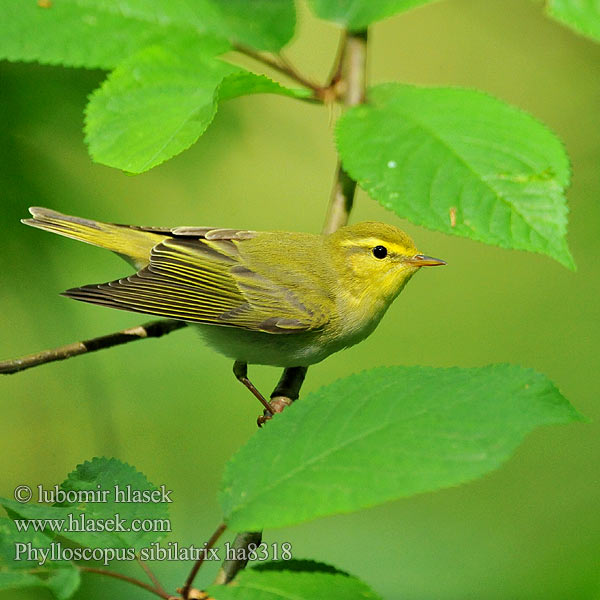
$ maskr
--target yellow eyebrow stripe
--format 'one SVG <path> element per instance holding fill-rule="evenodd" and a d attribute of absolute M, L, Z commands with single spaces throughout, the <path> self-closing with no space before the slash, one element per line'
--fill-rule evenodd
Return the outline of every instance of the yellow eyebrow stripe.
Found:
<path fill-rule="evenodd" d="M 407 247 L 391 242 L 383 240 L 379 238 L 365 238 L 358 240 L 347 240 L 341 243 L 341 246 L 346 247 L 360 247 L 370 249 L 378 245 L 382 245 L 386 247 L 390 253 L 399 254 L 411 254 L 412 252 Z"/>

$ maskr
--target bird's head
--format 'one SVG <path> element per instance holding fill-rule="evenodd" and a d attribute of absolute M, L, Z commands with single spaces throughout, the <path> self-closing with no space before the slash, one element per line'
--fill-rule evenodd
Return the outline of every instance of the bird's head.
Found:
<path fill-rule="evenodd" d="M 378 222 L 365 222 L 343 227 L 328 236 L 327 244 L 331 244 L 331 251 L 341 283 L 347 291 L 357 298 L 363 298 L 368 294 L 373 300 L 378 299 L 389 302 L 395 298 L 414 273 L 424 266 L 445 265 L 444 261 L 420 253 L 409 236 L 396 227 Z"/>

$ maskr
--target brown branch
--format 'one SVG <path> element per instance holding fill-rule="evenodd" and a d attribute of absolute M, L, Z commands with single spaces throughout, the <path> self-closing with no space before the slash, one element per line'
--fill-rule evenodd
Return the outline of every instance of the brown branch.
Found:
<path fill-rule="evenodd" d="M 364 103 L 366 95 L 366 68 L 367 46 L 367 30 L 351 33 L 344 37 L 338 67 L 334 69 L 329 87 L 337 94 L 340 94 L 344 105 L 350 107 Z M 338 159 L 335 178 L 323 231 L 323 233 L 331 233 L 347 224 L 353 204 L 357 184 L 343 168 Z"/>
<path fill-rule="evenodd" d="M 12 374 L 43 364 L 66 359 L 83 354 L 147 338 L 157 338 L 186 326 L 187 322 L 172 320 L 158 320 L 114 333 L 52 349 L 10 360 L 0 361 L 0 374 Z"/>
<path fill-rule="evenodd" d="M 217 528 L 208 541 L 204 551 L 200 559 L 196 561 L 189 574 L 185 583 L 184 587 L 180 590 L 181 596 L 184 600 L 188 600 L 190 597 L 190 592 L 194 580 L 207 555 L 208 552 L 216 543 L 227 527 L 223 522 Z"/>
<path fill-rule="evenodd" d="M 78 569 L 83 572 L 93 573 L 114 578 L 131 584 L 146 590 L 166 600 L 172 600 L 173 596 L 170 595 L 163 590 L 160 590 L 144 582 L 120 573 L 100 568 L 77 565 Z"/>
<path fill-rule="evenodd" d="M 325 223 L 323 229 L 323 233 L 329 234 L 344 226 L 348 223 L 350 213 L 352 209 L 357 186 L 356 181 L 351 178 L 343 168 L 340 161 L 338 160 L 334 182 Z"/>
<path fill-rule="evenodd" d="M 313 81 L 305 77 L 284 57 L 280 55 L 275 57 L 255 51 L 254 49 L 241 45 L 237 45 L 233 48 L 238 52 L 247 56 L 273 69 L 295 81 L 301 85 L 313 91 L 315 97 L 311 100 L 320 100 L 324 89 Z"/>

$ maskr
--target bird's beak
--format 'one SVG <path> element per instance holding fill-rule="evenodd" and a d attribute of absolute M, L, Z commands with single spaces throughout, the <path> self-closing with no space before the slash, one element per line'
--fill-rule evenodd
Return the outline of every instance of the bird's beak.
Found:
<path fill-rule="evenodd" d="M 409 264 L 416 267 L 446 265 L 447 263 L 440 259 L 435 258 L 421 254 L 417 254 L 412 257 L 404 260 Z"/>

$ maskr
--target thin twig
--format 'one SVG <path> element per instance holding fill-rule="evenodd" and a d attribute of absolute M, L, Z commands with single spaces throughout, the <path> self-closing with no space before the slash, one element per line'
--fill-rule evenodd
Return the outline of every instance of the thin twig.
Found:
<path fill-rule="evenodd" d="M 164 591 L 154 587 L 146 583 L 132 577 L 116 572 L 104 569 L 93 567 L 77 565 L 78 569 L 83 572 L 88 572 L 110 577 L 124 581 L 136 586 L 144 589 L 166 600 L 170 600 L 174 597 Z"/>
<path fill-rule="evenodd" d="M 190 590 L 192 586 L 193 582 L 209 551 L 216 543 L 227 527 L 223 522 L 217 528 L 208 541 L 205 550 L 200 558 L 196 562 L 192 568 L 188 576 L 184 586 L 181 590 L 181 596 L 184 600 L 188 600 Z"/>
<path fill-rule="evenodd" d="M 346 35 L 340 55 L 339 65 L 333 72 L 332 80 L 330 84 L 341 90 L 342 99 L 345 106 L 350 107 L 363 103 L 366 95 L 366 67 L 367 45 L 367 30 Z M 347 224 L 353 204 L 357 184 L 344 169 L 338 159 L 335 178 L 323 231 L 323 233 L 331 233 Z"/>
<path fill-rule="evenodd" d="M 302 75 L 286 58 L 281 55 L 275 57 L 261 53 L 242 45 L 236 45 L 234 48 L 236 51 L 246 55 L 263 64 L 285 75 L 305 87 L 313 91 L 316 98 L 320 98 L 323 91 L 322 87 Z"/>
<path fill-rule="evenodd" d="M 152 571 L 145 561 L 142 560 L 139 555 L 136 555 L 136 559 L 138 563 L 144 571 L 153 584 L 156 590 L 162 593 L 167 594 L 166 590 L 165 590 Z"/>
<path fill-rule="evenodd" d="M 120 345 L 141 339 L 152 338 L 157 338 L 186 326 L 187 322 L 172 320 L 158 320 L 114 333 L 52 349 L 10 360 L 0 361 L 0 374 L 13 374 L 39 365 L 62 360 L 83 354 Z"/>

